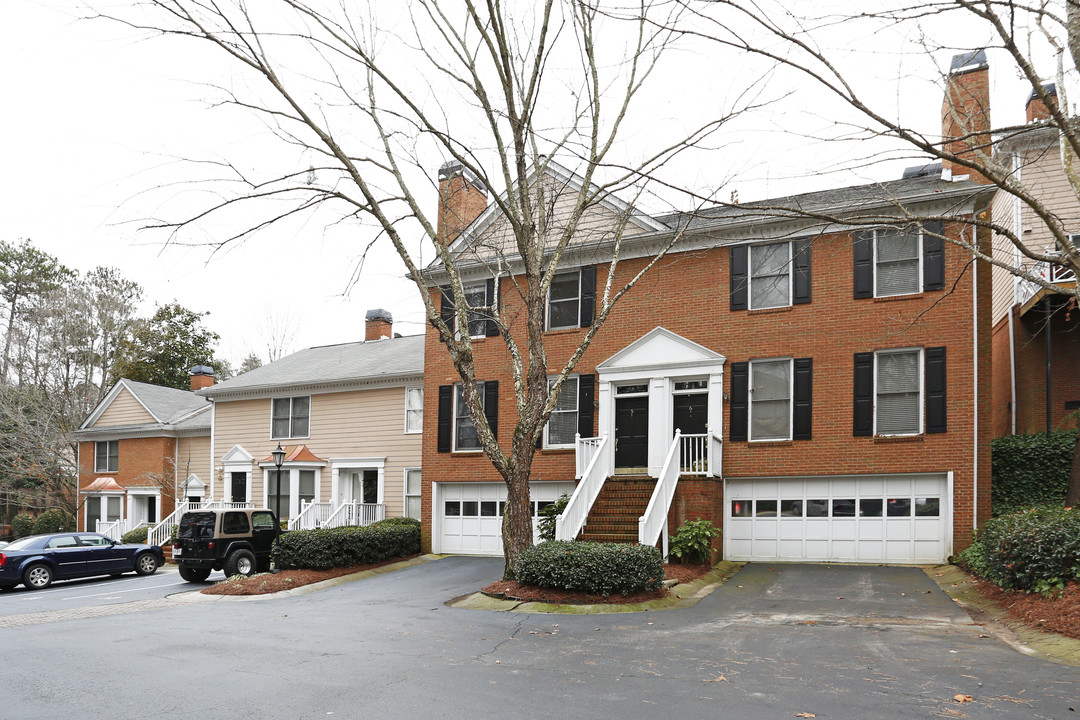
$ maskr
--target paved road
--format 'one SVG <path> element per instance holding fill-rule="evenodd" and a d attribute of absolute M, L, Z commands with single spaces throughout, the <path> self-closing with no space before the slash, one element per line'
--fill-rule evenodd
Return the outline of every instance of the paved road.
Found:
<path fill-rule="evenodd" d="M 127 573 L 117 578 L 101 577 L 55 582 L 45 590 L 28 590 L 23 584 L 0 595 L 0 617 L 31 612 L 38 612 L 122 603 L 165 597 L 171 594 L 190 588 L 190 584 L 181 580 L 175 565 L 165 565 L 151 576 L 139 576 L 134 573 Z"/>
<path fill-rule="evenodd" d="M 973 718 L 1076 718 L 1080 705 L 1080 672 L 1023 655 L 989 637 L 954 607 L 920 571 L 912 569 L 750 565 L 714 594 L 690 609 L 600 616 L 532 615 L 456 609 L 443 604 L 500 576 L 500 560 L 449 558 L 288 599 L 193 603 L 151 601 L 120 615 L 0 628 L 4 667 L 0 689 L 0 717 L 8 719 L 60 717 L 399 718 L 790 718 L 801 712 L 824 718 L 968 717 Z M 972 703 L 955 703 L 955 694 L 971 695 Z"/>

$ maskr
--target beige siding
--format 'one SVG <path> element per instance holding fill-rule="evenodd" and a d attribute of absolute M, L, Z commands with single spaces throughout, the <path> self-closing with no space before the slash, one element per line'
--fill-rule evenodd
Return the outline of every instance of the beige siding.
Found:
<path fill-rule="evenodd" d="M 182 483 L 190 474 L 195 474 L 205 483 L 209 486 L 212 473 L 212 459 L 210 455 L 210 438 L 208 433 L 206 436 L 196 437 L 182 437 L 177 439 L 177 480 Z"/>
<path fill-rule="evenodd" d="M 996 324 L 1008 311 L 1014 303 L 1015 293 L 1015 285 L 1014 276 L 1006 269 L 995 266 L 991 269 L 992 277 L 992 323 Z M 992 215 L 994 223 L 1012 230 L 1014 225 L 1015 199 L 1012 195 L 1000 191 L 995 194 L 992 206 Z M 1011 266 L 1014 262 L 1014 245 L 1002 235 L 994 235 L 993 258 Z"/>
<path fill-rule="evenodd" d="M 306 445 L 309 451 L 328 463 L 322 470 L 319 497 L 321 501 L 337 500 L 331 496 L 332 486 L 331 459 L 385 457 L 384 478 L 384 497 L 388 516 L 400 516 L 403 511 L 404 470 L 408 467 L 420 467 L 422 434 L 404 434 L 405 387 L 311 395 L 310 437 L 281 440 L 283 446 Z M 257 462 L 268 457 L 279 441 L 270 437 L 271 399 L 217 402 L 215 413 L 215 445 L 216 463 L 236 445 L 242 446 Z M 262 469 L 255 466 L 252 477 L 252 497 L 260 501 L 264 497 Z M 215 484 L 215 497 L 221 497 L 222 483 L 219 477 Z"/>
<path fill-rule="evenodd" d="M 126 388 L 123 388 L 105 410 L 92 427 L 115 426 L 156 422 L 153 417 Z"/>

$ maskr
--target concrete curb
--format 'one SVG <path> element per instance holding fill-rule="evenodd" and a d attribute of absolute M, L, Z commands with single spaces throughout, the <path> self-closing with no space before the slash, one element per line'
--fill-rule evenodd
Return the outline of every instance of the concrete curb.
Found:
<path fill-rule="evenodd" d="M 958 567 L 949 565 L 922 568 L 925 573 L 955 602 L 970 615 L 976 624 L 985 628 L 989 634 L 1021 653 L 1042 658 L 1063 665 L 1080 667 L 1080 640 L 1054 633 L 1039 630 L 1009 619 L 1005 611 L 991 600 L 981 595 L 976 588 L 976 579 Z"/>
<path fill-rule="evenodd" d="M 673 597 L 632 604 L 603 604 L 565 605 L 537 602 L 528 602 L 493 598 L 477 592 L 446 602 L 448 606 L 464 609 L 545 614 L 570 614 L 575 615 L 628 613 L 678 609 L 692 606 L 721 586 L 746 564 L 721 561 L 706 575 L 691 583 L 675 585 L 671 590 Z"/>
<path fill-rule="evenodd" d="M 169 600 L 179 603 L 193 604 L 224 601 L 258 601 L 297 596 L 320 591 L 332 587 L 422 564 L 441 559 L 443 555 L 426 554 L 422 556 L 380 567 L 334 578 L 278 592 L 258 595 L 208 595 L 200 592 L 204 587 L 167 596 Z"/>

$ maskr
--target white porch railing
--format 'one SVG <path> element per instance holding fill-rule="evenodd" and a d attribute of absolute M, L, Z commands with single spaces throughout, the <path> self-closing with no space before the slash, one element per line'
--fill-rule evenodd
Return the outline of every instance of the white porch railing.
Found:
<path fill-rule="evenodd" d="M 722 457 L 723 443 L 721 435 L 713 431 L 707 431 L 709 447 L 709 454 L 708 459 L 709 475 L 715 477 L 722 477 Z"/>
<path fill-rule="evenodd" d="M 106 536 L 113 540 L 120 541 L 123 535 L 133 530 L 144 526 L 148 527 L 152 524 L 146 521 L 138 522 L 127 518 L 114 521 L 104 521 L 98 520 L 96 526 L 96 532 Z"/>
<path fill-rule="evenodd" d="M 583 439 L 577 436 L 575 443 L 577 450 L 579 473 L 579 483 L 563 511 L 556 519 L 555 540 L 573 540 L 581 532 L 590 510 L 605 482 L 607 473 L 606 450 L 610 436 Z M 582 463 L 583 455 L 587 456 L 587 463 Z"/>
<path fill-rule="evenodd" d="M 583 476 L 594 457 L 598 455 L 606 437 L 582 438 L 577 434 L 575 434 L 575 453 L 576 463 L 575 478 L 579 479 Z"/>
<path fill-rule="evenodd" d="M 385 519 L 385 505 L 353 502 L 341 504 L 324 522 L 322 527 L 327 528 L 349 526 L 364 526 Z"/>
<path fill-rule="evenodd" d="M 679 469 L 682 475 L 707 475 L 709 471 L 709 436 L 707 432 L 703 434 L 684 434 L 680 435 Z"/>
<path fill-rule="evenodd" d="M 1072 283 L 1076 282 L 1076 276 L 1071 270 L 1061 265 L 1045 263 L 1038 263 L 1030 269 L 1033 274 L 1048 282 L 1055 284 Z M 1016 283 L 1016 302 L 1021 305 L 1025 304 L 1041 290 L 1041 286 L 1029 281 L 1017 278 Z"/>
<path fill-rule="evenodd" d="M 683 437 L 677 429 L 667 455 L 652 496 L 643 516 L 638 520 L 638 541 L 641 545 L 654 546 L 661 537 L 663 541 L 662 551 L 665 559 L 668 555 L 668 512 L 673 499 L 680 475 L 680 452 L 683 447 Z M 692 436 L 696 438 L 705 436 Z"/>
<path fill-rule="evenodd" d="M 333 502 L 324 502 L 302 501 L 302 511 L 296 516 L 289 519 L 288 530 L 305 530 L 323 527 L 328 519 L 333 515 L 335 508 Z"/>

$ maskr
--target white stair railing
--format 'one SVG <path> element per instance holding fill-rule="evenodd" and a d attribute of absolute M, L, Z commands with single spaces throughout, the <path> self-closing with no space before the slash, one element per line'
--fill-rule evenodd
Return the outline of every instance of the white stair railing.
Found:
<path fill-rule="evenodd" d="M 326 528 L 350 526 L 364 526 L 385 519 L 385 504 L 351 502 L 342 504 L 323 522 L 322 527 Z"/>
<path fill-rule="evenodd" d="M 707 475 L 709 471 L 709 433 L 701 434 L 687 434 L 681 435 L 681 444 L 679 458 L 680 472 L 684 475 Z"/>
<path fill-rule="evenodd" d="M 722 454 L 723 444 L 722 437 L 717 433 L 708 430 L 709 454 L 708 459 L 709 475 L 715 477 L 722 477 Z"/>
<path fill-rule="evenodd" d="M 185 512 L 192 510 L 197 510 L 202 508 L 207 504 L 200 501 L 193 502 L 185 500 L 176 506 L 175 510 L 169 515 L 151 528 L 148 533 L 147 544 L 152 545 L 163 545 L 171 536 L 172 527 L 178 524 L 179 520 Z"/>
<path fill-rule="evenodd" d="M 601 437 L 587 438 L 581 438 L 579 434 L 575 434 L 575 455 L 576 463 L 575 478 L 580 479 L 585 473 L 587 468 L 594 458 L 599 452 L 605 438 Z"/>
<path fill-rule="evenodd" d="M 592 507 L 604 484 L 607 474 L 606 450 L 610 436 L 603 436 L 598 438 L 576 439 L 579 467 L 581 467 L 581 459 L 583 451 L 589 459 L 580 472 L 578 484 L 562 513 L 556 519 L 555 540 L 574 540 L 581 531 Z"/>
<path fill-rule="evenodd" d="M 641 545 L 654 546 L 662 536 L 663 542 L 662 552 L 665 559 L 668 555 L 668 514 L 680 476 L 680 464 L 679 455 L 682 445 L 682 437 L 679 430 L 675 430 L 675 435 L 667 454 L 652 496 L 644 514 L 639 518 L 638 541 Z"/>
<path fill-rule="evenodd" d="M 302 501 L 302 510 L 296 517 L 288 519 L 288 530 L 300 530 L 315 529 L 324 526 L 326 521 L 335 510 L 333 502 L 324 502 Z"/>
<path fill-rule="evenodd" d="M 96 524 L 96 532 L 105 536 L 113 540 L 119 541 L 121 537 L 126 531 L 126 520 L 122 519 L 112 521 L 106 521 L 98 520 Z"/>

